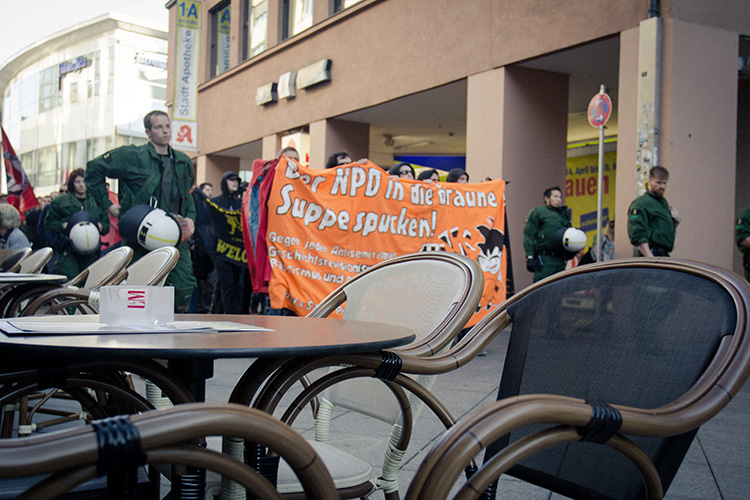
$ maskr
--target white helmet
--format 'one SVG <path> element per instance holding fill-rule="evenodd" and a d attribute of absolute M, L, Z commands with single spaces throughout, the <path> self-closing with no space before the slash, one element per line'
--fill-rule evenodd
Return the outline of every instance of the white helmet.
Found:
<path fill-rule="evenodd" d="M 69 240 L 73 250 L 82 255 L 88 255 L 97 251 L 100 246 L 100 235 L 96 224 L 86 221 L 82 221 L 75 224 L 70 228 L 69 235 Z"/>
<path fill-rule="evenodd" d="M 136 205 L 127 211 L 120 220 L 120 233 L 127 241 L 136 242 L 146 249 L 150 251 L 167 246 L 175 246 L 180 242 L 181 230 L 177 221 L 163 210 L 144 205 Z"/>
<path fill-rule="evenodd" d="M 566 229 L 562 237 L 562 244 L 564 249 L 569 252 L 576 253 L 585 248 L 587 241 L 587 234 L 580 229 L 572 227 Z"/>

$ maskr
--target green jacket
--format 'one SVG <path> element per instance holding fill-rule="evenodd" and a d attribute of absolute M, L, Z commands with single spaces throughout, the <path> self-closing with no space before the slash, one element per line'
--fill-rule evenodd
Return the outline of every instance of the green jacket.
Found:
<path fill-rule="evenodd" d="M 555 208 L 548 207 L 547 204 L 533 208 L 526 218 L 523 235 L 523 243 L 526 256 L 534 256 L 543 251 L 553 251 L 557 250 L 553 241 L 553 236 L 560 228 L 569 227 L 572 225 L 567 207 L 563 206 Z"/>
<path fill-rule="evenodd" d="M 105 234 L 109 231 L 110 225 L 110 221 L 107 212 L 100 207 L 93 198 L 89 194 L 84 200 L 80 200 L 71 193 L 67 193 L 56 198 L 51 203 L 44 224 L 45 229 L 50 233 L 67 233 L 67 229 L 63 228 L 62 224 L 69 221 L 72 215 L 77 212 L 82 210 L 87 212 L 91 215 L 101 224 L 102 228 L 99 234 Z"/>
<path fill-rule="evenodd" d="M 741 241 L 750 236 L 750 206 L 746 206 L 738 213 L 735 229 L 735 242 L 739 250 L 744 253 L 750 252 L 750 248 L 740 246 Z"/>
<path fill-rule="evenodd" d="M 669 252 L 673 249 L 675 237 L 675 226 L 667 200 L 663 197 L 657 197 L 648 191 L 632 202 L 629 208 L 627 228 L 630 241 L 634 247 L 647 242 L 651 248 L 657 247 L 662 248 Z"/>
<path fill-rule="evenodd" d="M 114 149 L 88 162 L 85 179 L 88 190 L 100 206 L 105 209 L 112 205 L 107 193 L 105 177 L 119 179 L 119 190 L 118 199 L 121 207 L 120 218 L 130 207 L 140 204 L 149 204 L 149 200 L 154 196 L 159 201 L 161 190 L 161 159 L 150 142 L 142 146 L 127 145 Z M 190 192 L 195 183 L 195 177 L 192 162 L 188 156 L 169 147 L 173 156 L 174 176 L 180 196 L 180 206 L 177 214 L 195 220 L 196 214 L 195 204 Z"/>

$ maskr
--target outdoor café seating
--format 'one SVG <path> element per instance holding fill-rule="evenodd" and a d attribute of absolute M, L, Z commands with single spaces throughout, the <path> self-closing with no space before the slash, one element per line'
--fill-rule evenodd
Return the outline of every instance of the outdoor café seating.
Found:
<path fill-rule="evenodd" d="M 457 347 L 461 350 L 507 330 L 510 334 L 496 403 L 472 411 L 448 430 L 426 457 L 409 487 L 407 500 L 444 499 L 450 490 L 460 499 L 495 498 L 497 477 L 507 474 L 571 498 L 660 499 L 669 487 L 699 427 L 713 417 L 735 396 L 750 373 L 749 285 L 731 272 L 688 261 L 640 258 L 582 266 L 552 276 L 518 293 L 475 326 Z M 471 463 L 483 451 L 485 461 L 478 471 Z M 466 469 L 469 479 L 453 486 Z"/>
<path fill-rule="evenodd" d="M 377 322 L 409 327 L 417 334 L 416 340 L 405 346 L 393 349 L 392 353 L 404 353 L 427 358 L 447 348 L 475 311 L 483 290 L 483 275 L 477 263 L 457 254 L 442 252 L 421 252 L 391 259 L 368 269 L 334 291 L 311 312 L 310 317 L 327 317 L 343 304 L 345 308 L 342 318 Z M 337 459 L 338 468 L 330 470 L 342 498 L 355 498 L 369 492 L 375 487 L 389 494 L 398 490 L 398 471 L 401 458 L 409 443 L 413 418 L 418 412 L 418 400 L 411 401 L 399 388 L 397 394 L 377 380 L 360 378 L 335 385 L 323 394 L 316 409 L 316 450 L 330 460 Z M 393 425 L 383 461 L 384 472 L 381 478 L 371 478 L 370 465 L 326 444 L 334 405 L 362 413 Z M 300 377 L 288 376 L 284 360 L 258 360 L 240 379 L 229 401 L 253 406 L 272 413 L 277 402 L 272 396 L 276 389 L 275 381 L 285 381 L 290 386 Z M 282 467 L 278 480 L 279 490 L 291 494 L 299 489 L 298 482 Z M 348 363 L 347 356 L 325 358 L 320 366 L 333 365 L 333 374 L 338 372 L 340 363 Z M 386 362 L 379 372 L 387 378 L 387 373 L 396 374 L 399 368 Z M 267 381 L 268 392 L 258 392 L 257 381 Z M 433 380 L 430 376 L 420 378 L 420 383 L 429 387 Z"/>

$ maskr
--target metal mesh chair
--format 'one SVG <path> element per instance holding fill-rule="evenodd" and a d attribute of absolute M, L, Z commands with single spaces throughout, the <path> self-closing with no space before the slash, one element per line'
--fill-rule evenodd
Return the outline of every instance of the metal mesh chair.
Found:
<path fill-rule="evenodd" d="M 464 348 L 512 327 L 496 403 L 472 412 L 450 429 L 426 458 L 409 488 L 407 499 L 445 499 L 457 479 L 478 453 L 486 449 L 484 466 L 451 498 L 494 498 L 497 477 L 504 473 L 573 498 L 632 499 L 642 498 L 659 499 L 668 488 L 699 426 L 721 410 L 739 389 L 750 371 L 750 343 L 747 338 L 750 289 L 745 281 L 731 273 L 695 263 L 670 259 L 629 259 L 578 267 L 543 280 L 513 297 L 476 325 L 462 342 Z"/>

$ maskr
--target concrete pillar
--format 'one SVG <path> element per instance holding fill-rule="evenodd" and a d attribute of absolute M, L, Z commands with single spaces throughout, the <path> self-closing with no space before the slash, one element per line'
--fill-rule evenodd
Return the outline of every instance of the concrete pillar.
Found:
<path fill-rule="evenodd" d="M 637 117 L 639 28 L 635 28 L 621 33 L 620 38 L 620 50 L 618 92 L 618 100 L 615 104 L 618 108 L 618 131 L 616 185 L 615 200 L 615 258 L 628 258 L 633 256 L 633 249 L 629 242 L 627 231 L 627 217 L 629 205 L 636 196 L 636 152 L 638 148 Z"/>
<path fill-rule="evenodd" d="M 278 154 L 280 147 L 280 141 L 278 136 L 276 134 L 268 136 L 264 136 L 262 139 L 262 160 L 272 160 L 276 158 Z"/>
<path fill-rule="evenodd" d="M 335 152 L 344 151 L 350 155 L 353 161 L 367 157 L 369 153 L 369 124 L 333 119 L 328 119 L 310 123 L 310 167 L 315 168 L 325 168 L 328 157 Z"/>
<path fill-rule="evenodd" d="M 733 255 L 734 196 L 736 177 L 737 101 L 738 79 L 737 72 L 738 34 L 675 20 L 665 20 L 663 73 L 662 164 L 670 170 L 670 180 L 666 195 L 671 204 L 679 210 L 683 221 L 678 228 L 673 256 L 706 262 L 725 268 L 731 268 Z M 714 237 L 705 238 L 706 231 L 710 228 Z"/>
<path fill-rule="evenodd" d="M 550 186 L 560 186 L 564 190 L 566 175 L 566 159 L 568 100 L 568 75 L 517 67 L 508 67 L 493 70 L 469 77 L 467 94 L 467 169 L 473 181 L 480 181 L 486 176 L 510 182 L 506 189 L 506 205 L 516 291 L 532 283 L 532 275 L 526 270 L 523 246 L 523 228 L 526 216 L 530 209 L 543 203 L 543 191 Z"/>
<path fill-rule="evenodd" d="M 201 155 L 195 158 L 196 167 L 195 168 L 195 173 L 196 185 L 199 185 L 204 182 L 212 182 L 207 180 L 207 159 L 206 155 Z"/>
<path fill-rule="evenodd" d="M 216 155 L 209 155 L 204 158 L 206 158 L 204 172 L 205 170 L 205 178 L 202 182 L 209 182 L 213 184 L 215 196 L 221 194 L 220 183 L 222 175 L 226 172 L 232 171 L 233 172 L 238 173 L 240 169 L 240 159 L 236 157 L 232 157 Z"/>

